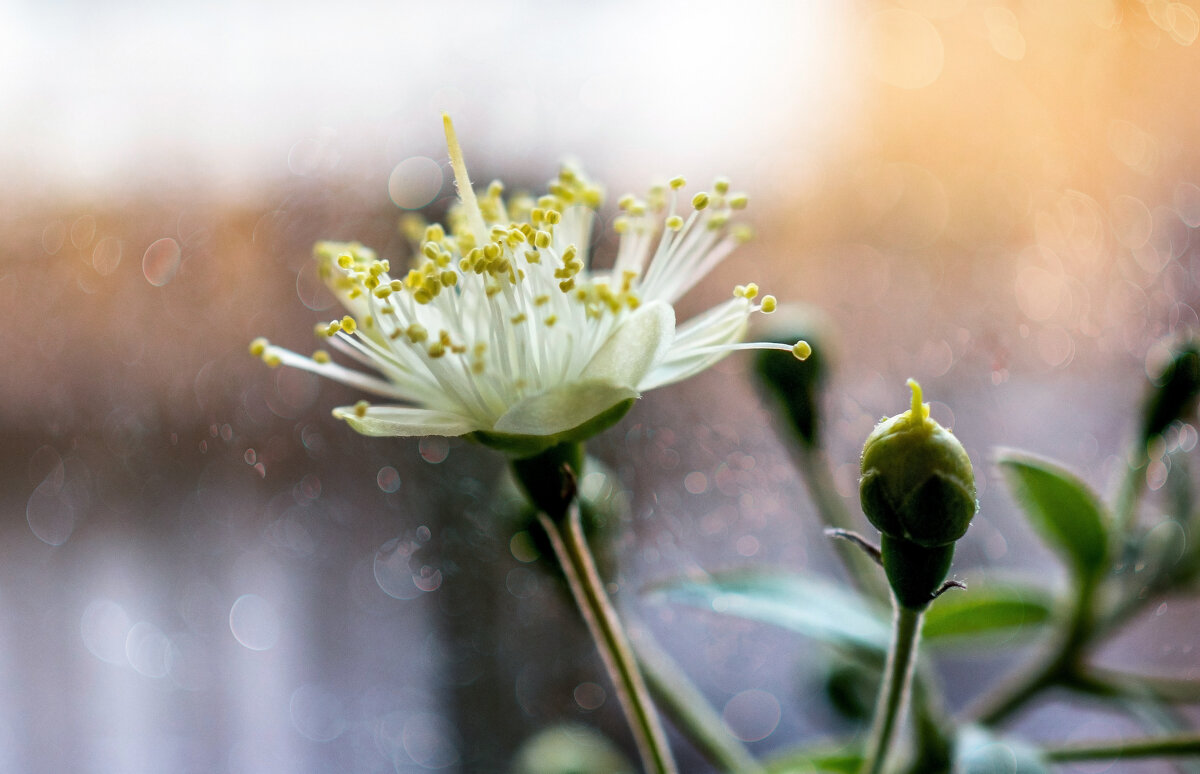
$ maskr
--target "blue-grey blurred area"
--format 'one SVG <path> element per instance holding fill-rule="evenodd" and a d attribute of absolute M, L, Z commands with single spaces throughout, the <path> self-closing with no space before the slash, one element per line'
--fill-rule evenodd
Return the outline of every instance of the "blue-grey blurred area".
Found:
<path fill-rule="evenodd" d="M 695 191 L 723 172 L 748 193 L 755 236 L 682 302 L 682 320 L 751 280 L 783 300 L 822 309 L 831 380 L 822 408 L 837 492 L 855 509 L 859 446 L 876 420 L 907 407 L 906 377 L 920 379 L 935 418 L 954 430 L 976 463 L 982 511 L 959 549 L 954 573 L 972 585 L 1016 575 L 1062 589 L 1067 574 L 1023 522 L 989 463 L 995 446 L 1016 446 L 1059 459 L 1110 495 L 1135 428 L 1132 409 L 1163 354 L 1160 338 L 1200 326 L 1200 196 L 1198 20 L 1195 3 L 1088 0 L 1051 5 L 942 0 L 780 3 L 342 3 L 10 3 L 0 10 L 0 727 L 0 772 L 162 772 L 508 772 L 517 749 L 540 729 L 566 722 L 595 728 L 633 755 L 615 696 L 564 592 L 502 484 L 503 460 L 467 441 L 364 439 L 330 417 L 330 408 L 355 402 L 354 392 L 299 371 L 268 369 L 246 351 L 256 335 L 304 353 L 315 348 L 312 325 L 342 315 L 309 260 L 317 239 L 358 240 L 400 265 L 410 251 L 396 224 L 407 211 L 441 218 L 454 195 L 439 114 L 452 113 L 475 181 L 537 191 L 569 155 L 610 188 L 596 253 L 611 261 L 616 196 L 681 172 Z M 645 395 L 623 422 L 594 441 L 591 487 L 608 488 L 622 515 L 601 540 L 617 600 L 691 676 L 725 722 L 758 755 L 855 732 L 823 692 L 833 656 L 815 642 L 779 629 L 671 604 L 641 590 L 664 579 L 734 567 L 777 567 L 844 582 L 771 412 L 749 381 L 749 359 L 734 355 L 698 378 Z M 1192 596 L 1159 598 L 1095 656 L 1105 666 L 1200 680 Z M 1132 719 L 1054 697 L 1016 718 L 1010 729 L 1030 740 L 1064 742 L 1144 733 Z M 1037 645 L 1012 651 L 942 652 L 933 656 L 955 710 Z M 1161 518 L 1170 463 L 1197 444 L 1194 426 L 1179 426 L 1148 473 L 1146 520 Z M 684 772 L 711 770 L 682 737 L 672 736 Z M 1074 771 L 1170 772 L 1162 763 L 1120 763 Z M 1194 706 L 1178 722 L 1196 727 Z"/>

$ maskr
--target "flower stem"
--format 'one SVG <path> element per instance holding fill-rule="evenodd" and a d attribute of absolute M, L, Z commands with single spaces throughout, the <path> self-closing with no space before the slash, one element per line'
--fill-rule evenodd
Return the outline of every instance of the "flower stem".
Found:
<path fill-rule="evenodd" d="M 605 591 L 593 558 L 584 536 L 578 503 L 573 501 L 569 506 L 565 517 L 559 525 L 544 513 L 539 513 L 539 520 L 549 538 L 575 600 L 602 658 L 636 742 L 645 771 L 660 774 L 675 774 L 677 770 L 671 756 L 664 732 L 624 630 L 614 608 Z"/>
<path fill-rule="evenodd" d="M 1171 757 L 1182 756 L 1200 756 L 1200 734 L 1191 733 L 1172 736 L 1135 740 L 1128 740 L 1095 744 L 1075 744 L 1057 747 L 1044 748 L 1043 755 L 1047 761 L 1059 763 L 1063 762 L 1112 759 Z"/>
<path fill-rule="evenodd" d="M 719 715 L 673 659 L 663 650 L 644 626 L 631 621 L 626 617 L 627 631 L 651 693 L 678 730 L 686 736 L 705 757 L 722 771 L 732 774 L 764 774 L 765 770 L 730 732 Z"/>
<path fill-rule="evenodd" d="M 861 770 L 862 774 L 878 774 L 882 771 L 896 726 L 899 724 L 909 692 L 909 686 L 915 662 L 923 611 L 896 604 L 893 626 L 893 636 L 883 683 L 878 701 L 870 739 Z"/>

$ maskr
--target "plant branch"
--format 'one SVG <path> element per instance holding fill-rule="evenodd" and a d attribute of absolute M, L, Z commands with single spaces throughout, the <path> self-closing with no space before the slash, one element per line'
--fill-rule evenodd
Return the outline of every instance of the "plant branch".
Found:
<path fill-rule="evenodd" d="M 578 502 L 573 500 L 568 507 L 564 521 L 565 537 L 552 519 L 541 511 L 538 517 L 549 538 L 572 593 L 598 649 L 634 736 L 645 770 L 658 774 L 676 774 L 677 770 L 671 756 L 667 740 L 617 613 L 605 591 L 583 533 Z"/>
<path fill-rule="evenodd" d="M 708 760 L 730 774 L 762 774 L 765 770 L 736 738 L 732 736 L 709 702 L 674 661 L 642 625 L 627 621 L 627 632 L 651 694 L 659 703 L 664 712 Z"/>
<path fill-rule="evenodd" d="M 1095 744 L 1083 743 L 1043 748 L 1043 756 L 1048 761 L 1058 763 L 1076 761 L 1114 759 L 1200 756 L 1200 734 L 1193 733 L 1162 737 L 1099 743 Z"/>
<path fill-rule="evenodd" d="M 897 604 L 893 627 L 893 638 L 879 698 L 876 705 L 876 713 L 862 769 L 862 774 L 878 774 L 882 771 L 895 729 L 901 718 L 909 692 L 909 686 L 917 651 L 922 615 L 921 611 Z"/>

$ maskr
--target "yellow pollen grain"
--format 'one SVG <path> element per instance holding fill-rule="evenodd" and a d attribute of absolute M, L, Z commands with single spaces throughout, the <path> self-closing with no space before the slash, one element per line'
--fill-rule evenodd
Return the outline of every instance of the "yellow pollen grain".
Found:
<path fill-rule="evenodd" d="M 676 190 L 683 188 L 686 184 L 686 179 L 682 176 L 675 176 L 669 180 L 669 185 L 671 189 Z"/>
<path fill-rule="evenodd" d="M 261 357 L 264 353 L 269 345 L 269 341 L 263 337 L 258 337 L 253 340 L 250 345 L 249 350 L 251 354 L 257 357 Z"/>
<path fill-rule="evenodd" d="M 703 210 L 709 205 L 709 195 L 703 191 L 695 195 L 692 199 L 692 207 L 698 211 Z"/>
<path fill-rule="evenodd" d="M 331 356 L 326 350 L 316 350 L 312 355 L 312 360 L 320 364 L 326 364 L 331 362 Z"/>
<path fill-rule="evenodd" d="M 792 353 L 797 359 L 802 361 L 808 358 L 812 353 L 812 347 L 805 341 L 800 339 L 792 348 Z"/>
<path fill-rule="evenodd" d="M 357 324 L 354 318 L 348 315 L 345 315 L 340 322 L 340 329 L 348 334 L 354 334 L 357 328 Z"/>
<path fill-rule="evenodd" d="M 773 312 L 777 309 L 777 300 L 775 296 L 771 295 L 767 295 L 762 299 L 761 306 L 761 311 L 769 314 Z"/>

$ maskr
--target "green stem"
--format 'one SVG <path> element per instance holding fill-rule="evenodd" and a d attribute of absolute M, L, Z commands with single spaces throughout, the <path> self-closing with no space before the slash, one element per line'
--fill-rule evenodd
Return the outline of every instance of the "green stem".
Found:
<path fill-rule="evenodd" d="M 1200 756 L 1200 734 L 1192 733 L 1166 737 L 1108 742 L 1093 745 L 1085 744 L 1076 744 L 1045 748 L 1042 754 L 1047 761 L 1058 763 L 1065 762 L 1110 759 L 1174 757 L 1185 756 Z"/>
<path fill-rule="evenodd" d="M 901 718 L 908 695 L 910 681 L 916 656 L 922 616 L 922 611 L 896 604 L 893 628 L 893 636 L 884 677 L 870 739 L 861 772 L 865 774 L 879 774 L 883 768 L 895 729 Z"/>
<path fill-rule="evenodd" d="M 731 774 L 762 774 L 765 770 L 730 732 L 706 698 L 645 628 L 627 620 L 627 631 L 650 691 L 665 713 L 707 759 L 722 770 Z"/>
<path fill-rule="evenodd" d="M 607 595 L 584 536 L 578 503 L 574 501 L 568 507 L 562 533 L 558 525 L 544 513 L 539 513 L 539 519 L 549 538 L 577 605 L 583 616 L 617 694 L 620 703 L 634 736 L 645 771 L 661 774 L 676 774 L 677 769 L 671 757 L 667 740 L 617 613 Z"/>
<path fill-rule="evenodd" d="M 801 474 L 809 494 L 815 504 L 819 518 L 826 527 L 851 531 L 855 529 L 851 515 L 835 486 L 827 458 L 819 448 L 793 445 L 792 454 L 794 462 Z M 891 600 L 888 587 L 879 571 L 879 566 L 857 547 L 847 541 L 835 541 L 835 549 L 857 588 L 879 603 L 886 604 Z"/>
<path fill-rule="evenodd" d="M 1142 494 L 1145 484 L 1146 449 L 1144 441 L 1140 447 L 1135 447 L 1132 451 L 1137 461 L 1128 463 L 1114 504 L 1112 532 L 1118 552 L 1123 552 L 1128 542 L 1128 533 L 1136 518 L 1137 506 Z"/>
<path fill-rule="evenodd" d="M 1021 708 L 1024 704 L 1047 688 L 1071 682 L 1083 671 L 1080 663 L 1085 649 L 1095 631 L 1095 596 L 1097 585 L 1095 578 L 1076 578 L 1078 590 L 1074 605 L 1057 642 L 1047 653 L 1002 683 L 995 689 L 976 700 L 965 712 L 966 716 L 986 725 L 994 725 L 1004 720 Z"/>

